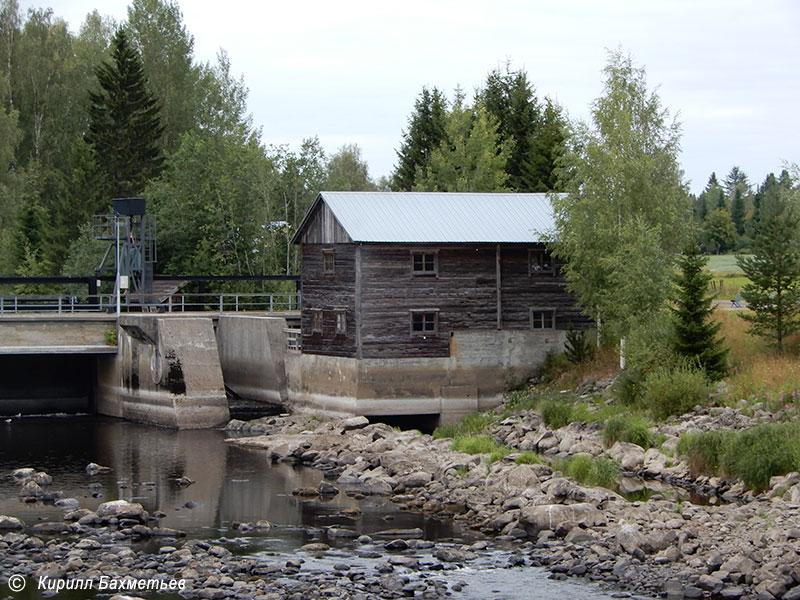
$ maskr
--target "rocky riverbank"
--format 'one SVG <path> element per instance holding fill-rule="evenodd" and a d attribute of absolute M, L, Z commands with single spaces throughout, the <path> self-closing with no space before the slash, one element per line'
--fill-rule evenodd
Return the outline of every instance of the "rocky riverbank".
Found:
<path fill-rule="evenodd" d="M 395 430 L 383 424 L 370 424 L 362 417 L 316 425 L 302 417 L 273 418 L 251 423 L 231 422 L 229 429 L 252 435 L 230 441 L 268 453 L 273 460 L 303 463 L 324 471 L 327 477 L 318 490 L 306 490 L 302 493 L 346 493 L 352 495 L 385 495 L 407 508 L 458 520 L 470 527 L 516 544 L 513 563 L 546 566 L 555 577 L 577 576 L 608 583 L 639 594 L 677 598 L 773 599 L 798 600 L 800 592 L 800 473 L 773 479 L 770 491 L 753 496 L 740 483 L 692 477 L 686 464 L 655 449 L 645 451 L 636 445 L 619 443 L 604 450 L 597 428 L 579 422 L 555 431 L 548 430 L 534 412 L 513 414 L 492 428 L 493 435 L 514 449 L 566 456 L 581 453 L 614 457 L 627 478 L 659 483 L 663 489 L 646 502 L 630 502 L 613 491 L 579 485 L 543 464 L 516 464 L 515 453 L 489 465 L 483 456 L 454 452 L 448 439 L 435 440 L 417 432 Z M 678 434 L 686 430 L 750 426 L 760 419 L 731 409 L 713 409 L 686 416 L 663 427 L 667 438 L 661 449 L 674 448 Z M 678 499 L 681 488 L 703 492 L 715 504 L 699 505 Z M 458 560 L 471 560 L 467 551 Z"/>

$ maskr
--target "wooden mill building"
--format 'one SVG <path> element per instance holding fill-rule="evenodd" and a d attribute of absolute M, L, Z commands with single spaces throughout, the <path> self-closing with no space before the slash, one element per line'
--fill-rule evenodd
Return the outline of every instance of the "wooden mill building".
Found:
<path fill-rule="evenodd" d="M 302 246 L 302 351 L 287 362 L 289 398 L 296 405 L 333 413 L 379 415 L 404 414 L 437 414 L 449 420 L 472 410 L 498 404 L 508 383 L 533 375 L 549 352 L 562 351 L 567 328 L 588 326 L 572 295 L 565 291 L 563 278 L 541 239 L 553 226 L 551 206 L 545 194 L 463 193 L 321 192 L 309 210 L 292 241 Z"/>

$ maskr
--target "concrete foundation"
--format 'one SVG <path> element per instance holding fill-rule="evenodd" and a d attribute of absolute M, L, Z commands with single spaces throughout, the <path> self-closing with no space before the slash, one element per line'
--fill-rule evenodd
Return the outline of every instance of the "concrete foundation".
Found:
<path fill-rule="evenodd" d="M 455 332 L 451 338 L 450 358 L 358 359 L 308 354 L 289 351 L 286 358 L 286 368 L 289 404 L 294 410 L 332 415 L 362 415 L 373 416 L 439 414 L 441 423 L 454 422 L 470 412 L 498 406 L 508 386 L 535 375 L 549 353 L 563 351 L 567 332 L 554 330 L 536 331 L 487 330 Z"/>
<path fill-rule="evenodd" d="M 118 340 L 119 351 L 115 356 L 99 357 L 96 405 L 98 413 L 137 421 L 182 429 L 212 427 L 224 424 L 229 418 L 229 414 L 212 319 L 208 317 L 155 316 L 144 314 L 140 315 L 124 315 L 119 319 Z"/>
<path fill-rule="evenodd" d="M 285 335 L 286 319 L 279 317 L 241 315 L 235 314 L 219 316 L 217 331 L 217 341 L 222 372 L 228 389 L 241 398 L 283 405 L 287 404 L 288 399 L 284 361 L 286 342 Z"/>

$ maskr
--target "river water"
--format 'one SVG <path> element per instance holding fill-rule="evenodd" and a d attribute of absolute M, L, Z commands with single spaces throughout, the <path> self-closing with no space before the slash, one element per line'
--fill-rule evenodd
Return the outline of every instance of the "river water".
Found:
<path fill-rule="evenodd" d="M 291 555 L 308 542 L 326 541 L 323 527 L 342 526 L 366 535 L 393 528 L 421 528 L 425 539 L 439 543 L 454 542 L 470 544 L 480 539 L 476 534 L 460 529 L 454 521 L 437 519 L 402 510 L 386 498 L 372 497 L 357 500 L 341 493 L 329 499 L 305 499 L 292 495 L 293 489 L 318 486 L 323 474 L 314 469 L 283 464 L 273 465 L 262 453 L 225 443 L 228 433 L 216 430 L 178 431 L 101 417 L 64 415 L 14 418 L 0 421 L 0 475 L 29 466 L 48 473 L 54 478 L 51 488 L 79 501 L 82 507 L 94 509 L 102 502 L 119 499 L 141 503 L 148 511 L 166 513 L 159 525 L 184 531 L 189 538 L 216 539 L 235 553 L 256 556 Z M 443 576 L 450 581 L 466 584 L 454 597 L 468 599 L 564 598 L 607 599 L 613 595 L 583 581 L 550 581 L 545 570 L 534 568 L 500 569 L 510 550 L 497 544 L 470 568 L 447 571 Z M 0 514 L 20 517 L 29 525 L 44 521 L 62 521 L 63 508 L 40 502 L 26 505 L 17 498 L 18 487 L 9 477 L 0 477 Z M 333 549 L 332 556 L 318 559 L 305 557 L 309 564 L 303 568 L 327 568 L 327 561 L 341 562 L 343 558 L 368 570 L 377 559 L 359 559 L 352 540 Z M 235 527 L 236 522 L 253 522 L 265 519 L 274 525 L 267 531 L 252 530 L 244 533 Z M 112 468 L 110 472 L 89 476 L 85 466 L 91 462 Z M 183 487 L 175 481 L 186 476 L 196 483 Z"/>

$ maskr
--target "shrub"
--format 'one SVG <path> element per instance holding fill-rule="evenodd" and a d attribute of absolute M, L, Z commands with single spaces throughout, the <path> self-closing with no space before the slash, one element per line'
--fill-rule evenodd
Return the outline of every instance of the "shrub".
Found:
<path fill-rule="evenodd" d="M 435 439 L 450 438 L 455 438 L 459 436 L 475 434 L 484 431 L 495 422 L 495 416 L 487 412 L 472 412 L 463 417 L 458 423 L 444 425 L 436 428 L 431 436 Z"/>
<path fill-rule="evenodd" d="M 594 348 L 588 338 L 586 330 L 580 329 L 574 329 L 570 326 L 566 335 L 564 356 L 573 364 L 578 365 L 590 360 L 594 357 Z"/>
<path fill-rule="evenodd" d="M 571 368 L 571 363 L 563 353 L 558 354 L 551 352 L 546 357 L 539 371 L 539 376 L 542 382 L 548 383 L 556 380 Z"/>
<path fill-rule="evenodd" d="M 587 455 L 577 455 L 570 460 L 565 468 L 566 473 L 581 483 L 594 486 L 599 486 L 611 489 L 616 487 L 619 476 L 619 468 L 613 461 L 606 459 L 595 459 Z"/>
<path fill-rule="evenodd" d="M 533 452 L 525 451 L 515 458 L 515 463 L 520 464 L 544 464 L 543 461 L 539 455 Z"/>
<path fill-rule="evenodd" d="M 613 391 L 614 396 L 619 402 L 628 406 L 634 406 L 640 404 L 642 398 L 643 388 L 643 378 L 639 371 L 634 369 L 628 369 L 621 373 L 614 384 Z"/>
<path fill-rule="evenodd" d="M 555 398 L 547 399 L 542 405 L 541 410 L 541 415 L 544 422 L 550 429 L 558 429 L 565 426 L 571 422 L 573 410 L 571 404 L 563 400 Z"/>
<path fill-rule="evenodd" d="M 707 474 L 712 475 L 718 473 L 724 448 L 733 433 L 723 430 L 704 432 L 695 432 L 682 435 L 678 441 L 677 450 L 678 455 L 685 457 L 693 474 Z"/>
<path fill-rule="evenodd" d="M 800 469 L 800 422 L 786 422 L 784 423 L 761 424 L 742 432 L 718 431 L 685 434 L 679 441 L 677 450 L 680 455 L 685 456 L 694 472 L 738 477 L 750 488 L 755 491 L 766 489 L 771 477 Z"/>
<path fill-rule="evenodd" d="M 650 423 L 645 419 L 637 415 L 623 414 L 617 414 L 608 419 L 605 424 L 602 433 L 603 440 L 606 446 L 612 446 L 615 442 L 620 441 L 636 444 L 646 449 L 654 446 L 654 438 L 650 428 Z"/>
<path fill-rule="evenodd" d="M 738 433 L 725 445 L 720 467 L 723 474 L 735 475 L 754 491 L 759 491 L 767 488 L 771 477 L 800 469 L 800 423 L 792 422 L 790 423 L 762 424 Z"/>
<path fill-rule="evenodd" d="M 496 462 L 503 459 L 511 453 L 511 449 L 505 446 L 500 446 L 491 452 L 487 462 L 491 465 Z"/>
<path fill-rule="evenodd" d="M 690 410 L 695 406 L 705 404 L 708 400 L 711 389 L 702 371 L 683 366 L 675 368 L 658 368 L 648 374 L 644 382 L 642 400 L 656 419 L 662 420 L 670 416 L 682 414 Z"/>

